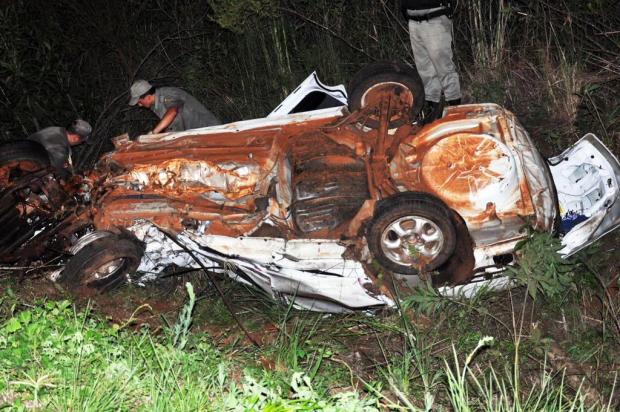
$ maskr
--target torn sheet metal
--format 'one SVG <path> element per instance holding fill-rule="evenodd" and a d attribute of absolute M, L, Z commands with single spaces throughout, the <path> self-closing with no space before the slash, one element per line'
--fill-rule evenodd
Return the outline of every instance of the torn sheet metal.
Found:
<path fill-rule="evenodd" d="M 183 268 L 201 268 L 183 248 L 169 239 L 164 233 L 151 223 L 145 222 L 139 222 L 128 229 L 140 240 L 145 243 L 145 251 L 138 270 L 141 274 L 137 281 L 139 283 L 144 283 L 156 279 L 163 270 L 170 266 L 175 266 Z"/>
<path fill-rule="evenodd" d="M 224 273 L 239 281 L 259 287 L 275 299 L 294 300 L 297 307 L 312 310 L 334 312 L 342 312 L 363 308 L 379 307 L 393 304 L 389 297 L 372 291 L 372 281 L 366 274 L 360 262 L 343 258 L 346 248 L 331 240 L 295 240 L 287 241 L 283 239 L 216 236 L 202 234 L 204 224 L 198 231 L 186 230 L 176 238 L 194 253 L 205 267 L 218 267 L 217 271 Z M 152 224 L 143 221 L 129 229 L 146 244 L 146 250 L 138 271 L 146 273 L 135 281 L 142 283 L 153 279 L 168 265 L 199 268 L 186 251 L 168 238 Z"/>
<path fill-rule="evenodd" d="M 258 165 L 253 162 L 238 163 L 225 161 L 217 163 L 205 161 L 182 160 L 176 159 L 153 165 L 142 165 L 134 168 L 127 174 L 114 179 L 114 184 L 124 182 L 129 186 L 134 185 L 138 188 L 149 187 L 186 193 L 190 191 L 204 192 L 207 197 L 222 200 L 226 199 L 235 200 L 253 193 L 260 177 L 260 170 Z M 213 194 L 209 196 L 210 192 L 214 192 L 218 195 Z"/>
<path fill-rule="evenodd" d="M 390 297 L 377 291 L 359 261 L 343 258 L 347 248 L 331 240 L 287 240 L 272 238 L 205 236 L 200 234 L 207 225 L 203 225 L 198 231 L 185 231 L 177 239 L 198 257 L 203 265 L 217 272 L 226 274 L 237 281 L 259 287 L 273 298 L 283 300 L 286 304 L 293 302 L 296 307 L 309 310 L 339 313 L 361 308 L 394 307 L 394 302 Z M 174 265 L 179 267 L 200 269 L 200 265 L 180 246 L 166 237 L 158 228 L 147 222 L 142 222 L 129 229 L 146 244 L 145 254 L 138 270 L 142 275 L 133 281 L 140 284 L 155 280 L 167 266 Z M 506 276 L 490 276 L 480 275 L 467 285 L 440 287 L 439 292 L 445 296 L 455 298 L 471 298 L 481 291 L 502 290 L 515 286 Z M 409 287 L 416 286 L 419 280 L 414 276 L 407 279 Z"/>
<path fill-rule="evenodd" d="M 527 222 L 543 230 L 550 230 L 555 208 L 548 210 L 553 194 L 543 173 L 532 183 L 523 169 L 541 167 L 543 160 L 531 155 L 535 149 L 512 115 L 495 104 L 458 106 L 447 110 L 445 117 L 417 131 L 408 126 L 380 138 L 378 130 L 361 130 L 354 124 L 344 123 L 346 108 L 335 108 L 275 119 L 266 119 L 176 133 L 174 137 L 133 142 L 109 155 L 104 162 L 126 171 L 110 179 L 111 184 L 125 183 L 126 194 L 119 189 L 102 204 L 100 213 L 114 216 L 117 223 L 125 212 L 128 217 L 137 217 L 130 202 L 123 206 L 118 199 L 129 198 L 132 190 L 139 190 L 144 198 L 150 193 L 164 199 L 166 214 L 159 220 L 177 218 L 174 227 L 178 229 L 183 219 L 213 220 L 204 214 L 223 206 L 219 213 L 226 217 L 242 210 L 249 216 L 265 211 L 288 239 L 297 237 L 338 239 L 344 234 L 357 234 L 364 221 L 372 217 L 372 209 L 359 215 L 365 202 L 402 191 L 426 192 L 441 199 L 464 219 L 476 247 L 486 247 L 505 240 L 526 236 L 522 228 Z M 259 228 L 238 225 L 238 219 L 217 219 L 221 226 L 213 226 L 209 234 L 224 235 L 251 233 Z M 202 199 L 213 201 L 213 206 L 201 205 L 198 193 Z M 264 222 L 262 216 L 245 221 Z M 388 148 L 395 151 L 392 156 L 384 155 Z"/>

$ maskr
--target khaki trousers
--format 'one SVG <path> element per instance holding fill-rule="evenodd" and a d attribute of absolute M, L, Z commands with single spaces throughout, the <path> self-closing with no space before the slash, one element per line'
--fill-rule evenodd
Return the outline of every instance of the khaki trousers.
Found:
<path fill-rule="evenodd" d="M 453 60 L 452 43 L 452 21 L 446 16 L 440 16 L 429 20 L 418 22 L 409 19 L 409 30 L 416 68 L 424 84 L 425 100 L 438 103 L 441 98 L 442 90 L 447 101 L 462 98 L 459 77 Z"/>

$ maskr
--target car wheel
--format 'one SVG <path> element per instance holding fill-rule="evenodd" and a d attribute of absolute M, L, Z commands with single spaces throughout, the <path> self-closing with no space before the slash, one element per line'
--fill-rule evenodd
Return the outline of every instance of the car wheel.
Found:
<path fill-rule="evenodd" d="M 367 233 L 368 246 L 372 254 L 383 267 L 391 271 L 406 275 L 416 275 L 422 272 L 429 272 L 438 268 L 452 256 L 456 245 L 456 231 L 451 218 L 451 213 L 447 206 L 438 199 L 422 194 L 416 196 L 402 197 L 386 200 L 384 204 L 378 208 Z"/>
<path fill-rule="evenodd" d="M 139 265 L 144 252 L 143 245 L 136 239 L 124 234 L 122 235 L 111 234 L 101 238 L 97 238 L 84 246 L 68 260 L 64 269 L 59 276 L 58 281 L 72 291 L 83 289 L 104 293 L 125 282 L 127 275 L 135 272 Z"/>
<path fill-rule="evenodd" d="M 5 143 L 0 145 L 0 227 L 4 229 L 0 234 L 0 262 L 12 262 L 18 259 L 11 253 L 32 235 L 32 226 L 36 224 L 36 219 L 32 219 L 30 214 L 26 214 L 26 207 L 20 207 L 23 203 L 24 197 L 33 190 L 36 190 L 38 186 L 29 184 L 18 190 L 3 190 L 13 181 L 29 174 L 48 167 L 50 163 L 46 150 L 39 144 L 33 141 L 24 140 Z M 36 208 L 31 209 L 36 212 Z"/>
<path fill-rule="evenodd" d="M 0 187 L 6 186 L 10 181 L 22 176 L 42 169 L 50 165 L 50 161 L 46 150 L 37 142 L 27 140 L 11 142 L 0 145 Z"/>
<path fill-rule="evenodd" d="M 397 127 L 405 123 L 406 119 L 413 121 L 419 114 L 424 103 L 424 87 L 419 75 L 415 69 L 404 64 L 395 62 L 376 62 L 365 67 L 356 74 L 350 84 L 349 91 L 349 107 L 352 112 L 370 107 L 377 107 L 376 111 L 369 116 L 364 125 L 371 128 L 377 128 L 380 122 L 378 109 L 382 98 L 386 93 L 392 93 L 398 97 L 392 104 L 389 115 L 389 128 Z"/>
<path fill-rule="evenodd" d="M 28 230 L 28 224 L 22 219 L 13 199 L 7 196 L 3 196 L 0 200 L 0 227 L 4 229 L 0 233 L 0 261 L 5 262 L 9 262 L 14 259 L 9 255 L 21 234 Z"/>

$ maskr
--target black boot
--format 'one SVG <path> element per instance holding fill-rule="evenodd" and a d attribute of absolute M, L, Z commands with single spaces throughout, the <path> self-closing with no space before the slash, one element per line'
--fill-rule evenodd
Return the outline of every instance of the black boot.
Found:
<path fill-rule="evenodd" d="M 420 118 L 420 124 L 423 125 L 430 123 L 437 119 L 441 117 L 443 109 L 443 104 L 440 102 L 425 101 L 425 103 L 421 112 Z"/>
<path fill-rule="evenodd" d="M 457 98 L 459 99 L 449 100 L 446 102 L 448 106 L 456 106 L 461 104 L 461 98 Z"/>

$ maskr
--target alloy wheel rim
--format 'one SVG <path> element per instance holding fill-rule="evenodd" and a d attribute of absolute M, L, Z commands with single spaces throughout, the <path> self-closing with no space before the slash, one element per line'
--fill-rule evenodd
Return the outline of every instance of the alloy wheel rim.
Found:
<path fill-rule="evenodd" d="M 122 257 L 110 261 L 102 265 L 88 277 L 86 283 L 90 283 L 94 281 L 101 281 L 114 276 L 123 265 L 126 259 Z"/>
<path fill-rule="evenodd" d="M 412 215 L 399 218 L 388 225 L 383 231 L 381 237 L 381 248 L 384 255 L 390 260 L 398 265 L 413 266 L 423 266 L 427 265 L 438 257 L 442 250 L 445 242 L 444 234 L 438 225 L 431 220 L 425 217 Z"/>

